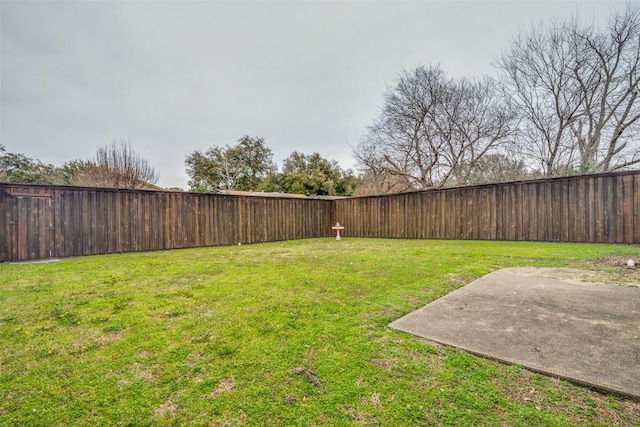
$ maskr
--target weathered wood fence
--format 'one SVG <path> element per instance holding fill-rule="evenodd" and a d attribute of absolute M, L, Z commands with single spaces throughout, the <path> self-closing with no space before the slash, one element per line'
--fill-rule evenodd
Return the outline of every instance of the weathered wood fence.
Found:
<path fill-rule="evenodd" d="M 416 192 L 395 195 L 335 200 L 335 218 L 346 226 L 345 236 L 423 239 L 463 239 L 531 241 L 622 243 L 640 243 L 640 171 L 633 172 L 577 176 L 540 180 Z"/>
<path fill-rule="evenodd" d="M 0 184 L 0 262 L 112 253 L 237 244 L 332 236 L 331 225 L 337 221 L 346 226 L 343 236 L 396 238 L 509 240 L 620 243 L 640 243 L 640 171 L 571 177 L 416 192 L 394 195 L 331 200 L 241 196 L 4 184 Z"/>
<path fill-rule="evenodd" d="M 39 259 L 87 255 L 250 243 L 329 236 L 331 232 L 332 204 L 329 200 L 276 198 L 164 192 L 0 184 L 0 261 Z"/>

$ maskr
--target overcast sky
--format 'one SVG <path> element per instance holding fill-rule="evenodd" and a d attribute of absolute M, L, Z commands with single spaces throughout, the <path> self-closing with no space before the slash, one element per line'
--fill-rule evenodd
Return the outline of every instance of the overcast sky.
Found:
<path fill-rule="evenodd" d="M 18 152 L 57 165 L 73 159 L 89 159 L 98 147 L 125 139 L 160 173 L 160 186 L 188 188 L 184 160 L 189 153 L 216 145 L 234 144 L 243 135 L 263 137 L 278 164 L 295 150 L 308 154 L 319 152 L 324 158 L 336 159 L 344 169 L 356 166 L 350 153 L 380 109 L 386 87 L 392 85 L 401 69 L 437 63 L 452 76 L 497 75 L 491 63 L 507 50 L 514 35 L 544 21 L 567 18 L 579 10 L 582 18 L 596 22 L 605 20 L 612 8 L 623 9 L 624 2 L 516 1 L 313 2 L 123 1 L 0 1 L 1 62 L 0 141 L 11 152 Z"/>

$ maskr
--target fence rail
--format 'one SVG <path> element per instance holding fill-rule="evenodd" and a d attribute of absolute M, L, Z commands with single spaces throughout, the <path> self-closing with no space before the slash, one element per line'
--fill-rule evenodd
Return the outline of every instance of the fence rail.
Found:
<path fill-rule="evenodd" d="M 332 236 L 331 225 L 337 221 L 346 226 L 343 236 L 424 239 L 464 239 L 620 243 L 640 243 L 640 171 L 582 176 L 407 193 L 403 194 L 332 200 L 282 198 L 43 186 L 16 184 L 0 184 L 0 261 L 14 261 L 86 255 L 249 243 Z"/>

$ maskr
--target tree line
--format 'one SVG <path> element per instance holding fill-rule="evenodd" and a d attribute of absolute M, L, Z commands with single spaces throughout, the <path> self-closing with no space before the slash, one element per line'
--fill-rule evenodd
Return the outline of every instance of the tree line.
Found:
<path fill-rule="evenodd" d="M 611 13 L 604 29 L 580 23 L 578 16 L 537 28 L 516 37 L 510 48 L 495 64 L 500 74 L 499 78 L 451 78 L 438 66 L 419 66 L 411 70 L 403 70 L 394 84 L 385 93 L 383 107 L 353 152 L 365 176 L 360 194 L 374 194 L 586 173 L 609 172 L 633 167 L 640 163 L 640 103 L 637 96 L 640 79 L 640 7 L 627 2 L 624 11 Z"/>
<path fill-rule="evenodd" d="M 294 150 L 283 162 L 281 172 L 274 163 L 272 151 L 266 146 L 263 138 L 244 136 L 233 146 L 213 146 L 204 152 L 198 150 L 188 155 L 186 161 L 190 190 L 196 192 L 228 192 L 234 190 L 276 192 L 310 195 L 328 195 L 351 196 L 361 180 L 349 169 L 343 170 L 336 161 L 323 158 L 319 153 L 307 155 Z"/>
<path fill-rule="evenodd" d="M 68 185 L 109 188 L 148 189 L 154 188 L 160 177 L 152 165 L 135 151 L 129 141 L 117 143 L 98 148 L 94 157 L 87 160 L 74 160 L 66 162 L 60 167 L 43 163 L 40 160 L 28 157 L 24 154 L 7 152 L 5 147 L 0 144 L 0 182 L 59 185 Z"/>
<path fill-rule="evenodd" d="M 227 193 L 234 191 L 255 191 L 278 192 L 311 195 L 328 195 L 347 196 L 352 194 L 361 180 L 350 170 L 343 170 L 336 161 L 323 158 L 318 152 L 308 155 L 295 151 L 283 161 L 282 171 L 278 171 L 272 152 L 266 145 L 263 138 L 244 136 L 233 146 L 213 146 L 204 152 L 197 150 L 187 156 L 185 163 L 189 178 L 189 190 L 194 192 Z M 111 188 L 158 189 L 155 185 L 159 179 L 159 175 L 151 164 L 136 152 L 128 140 L 97 148 L 95 156 L 87 160 L 71 160 L 59 167 L 19 154 L 7 152 L 5 147 L 0 144 L 0 182 L 64 185 Z M 182 190 L 174 188 L 169 190 Z"/>

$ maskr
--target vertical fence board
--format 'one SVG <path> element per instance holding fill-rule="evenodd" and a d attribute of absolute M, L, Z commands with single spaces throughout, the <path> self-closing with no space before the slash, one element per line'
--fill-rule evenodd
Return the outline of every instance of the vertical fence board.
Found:
<path fill-rule="evenodd" d="M 623 200 L 622 205 L 623 205 L 622 220 L 622 242 L 625 243 L 633 243 L 633 176 L 624 176 L 621 181 L 622 183 L 622 188 L 621 192 Z"/>
<path fill-rule="evenodd" d="M 635 175 L 633 178 L 633 185 L 632 189 L 633 199 L 633 221 L 634 225 L 633 232 L 633 243 L 637 243 L 640 242 L 640 175 Z"/>
<path fill-rule="evenodd" d="M 0 236 L 4 236 L 4 238 L 0 239 L 0 260 L 10 259 L 10 246 L 13 240 L 11 229 L 10 209 L 9 205 L 12 199 L 9 195 L 0 189 Z"/>
<path fill-rule="evenodd" d="M 614 180 L 615 189 L 613 193 L 615 209 L 613 217 L 615 224 L 614 228 L 615 232 L 615 236 L 614 243 L 622 243 L 625 241 L 624 236 L 625 207 L 624 204 L 624 180 L 621 176 L 619 179 Z"/>
<path fill-rule="evenodd" d="M 28 254 L 27 238 L 28 222 L 31 219 L 28 215 L 28 210 L 26 204 L 27 200 L 24 198 L 17 198 L 17 213 L 16 217 L 18 218 L 17 225 L 17 244 L 16 246 L 18 259 L 29 259 Z"/>
<path fill-rule="evenodd" d="M 615 200 L 612 193 L 613 191 L 613 182 L 607 177 L 603 177 L 603 192 L 602 192 L 604 220 L 603 231 L 603 242 L 614 241 L 615 239 Z"/>
<path fill-rule="evenodd" d="M 12 242 L 10 253 L 13 260 L 20 260 L 18 249 L 18 243 L 19 239 L 18 230 L 18 224 L 17 222 L 19 218 L 18 213 L 18 204 L 19 199 L 13 199 L 13 203 L 9 204 L 11 225 L 10 227 Z"/>

